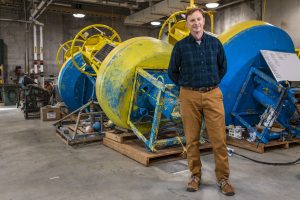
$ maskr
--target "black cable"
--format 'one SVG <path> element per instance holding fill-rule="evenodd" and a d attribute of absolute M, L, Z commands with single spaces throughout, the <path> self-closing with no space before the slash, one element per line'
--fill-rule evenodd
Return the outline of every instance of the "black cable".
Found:
<path fill-rule="evenodd" d="M 231 150 L 230 152 L 229 150 L 229 153 L 242 157 L 257 163 L 262 164 L 268 165 L 281 166 L 292 165 L 296 164 L 300 161 L 300 157 L 294 161 L 288 162 L 281 162 L 283 163 L 275 162 L 268 162 L 257 160 L 241 154 L 235 152 Z"/>

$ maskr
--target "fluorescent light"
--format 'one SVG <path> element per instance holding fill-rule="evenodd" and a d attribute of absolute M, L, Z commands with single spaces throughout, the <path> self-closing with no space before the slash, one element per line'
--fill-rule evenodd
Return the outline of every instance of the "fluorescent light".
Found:
<path fill-rule="evenodd" d="M 158 26 L 161 25 L 161 22 L 157 21 L 152 21 L 150 24 L 154 26 Z"/>
<path fill-rule="evenodd" d="M 208 8 L 217 8 L 219 5 L 219 3 L 207 3 L 206 6 Z"/>
<path fill-rule="evenodd" d="M 75 13 L 72 15 L 76 18 L 84 18 L 85 16 L 85 14 L 79 13 Z"/>

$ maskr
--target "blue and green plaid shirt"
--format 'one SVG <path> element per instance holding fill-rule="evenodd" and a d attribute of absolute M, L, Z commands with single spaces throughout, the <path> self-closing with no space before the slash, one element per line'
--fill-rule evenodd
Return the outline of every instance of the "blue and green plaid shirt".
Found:
<path fill-rule="evenodd" d="M 226 58 L 223 47 L 220 41 L 216 38 L 203 32 L 200 45 L 199 45 L 191 34 L 187 37 L 176 43 L 173 49 L 170 61 L 168 70 L 168 74 L 170 78 L 176 85 L 196 88 L 217 86 L 225 74 L 227 69 L 227 65 Z"/>

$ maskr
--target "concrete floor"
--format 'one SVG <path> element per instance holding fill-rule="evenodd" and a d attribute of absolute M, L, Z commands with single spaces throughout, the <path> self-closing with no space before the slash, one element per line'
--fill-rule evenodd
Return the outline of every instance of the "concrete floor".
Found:
<path fill-rule="evenodd" d="M 230 157 L 231 181 L 236 189 L 236 195 L 232 197 L 226 197 L 219 192 L 215 181 L 213 156 L 209 154 L 202 156 L 203 168 L 203 183 L 200 190 L 194 193 L 185 192 L 185 183 L 189 175 L 185 160 L 157 163 L 150 167 L 146 167 L 100 144 L 96 144 L 75 148 L 67 146 L 55 135 L 55 130 L 50 122 L 42 122 L 38 119 L 32 120 L 25 120 L 22 113 L 18 109 L 4 110 L 8 107 L 0 107 L 0 200 L 65 200 L 70 199 L 74 200 L 91 199 L 131 200 L 150 199 L 178 200 L 193 199 L 238 199 L 247 200 L 270 199 L 274 200 L 278 199 L 293 200 L 300 199 L 300 164 L 291 166 L 279 167 L 262 165 L 237 157 Z M 273 150 L 262 155 L 235 148 L 236 151 L 261 160 L 282 162 L 294 160 L 299 157 L 300 144 L 289 149 Z"/>

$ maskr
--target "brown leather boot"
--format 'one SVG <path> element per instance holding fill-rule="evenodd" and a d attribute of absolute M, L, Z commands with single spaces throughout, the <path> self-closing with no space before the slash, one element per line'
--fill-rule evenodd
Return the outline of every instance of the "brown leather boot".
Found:
<path fill-rule="evenodd" d="M 233 196 L 235 193 L 235 191 L 233 187 L 229 182 L 228 180 L 220 180 L 218 184 L 222 193 L 227 196 Z"/>
<path fill-rule="evenodd" d="M 187 185 L 187 186 L 186 190 L 190 192 L 194 192 L 198 190 L 199 190 L 200 182 L 201 179 L 200 178 L 196 176 L 192 176 Z"/>

